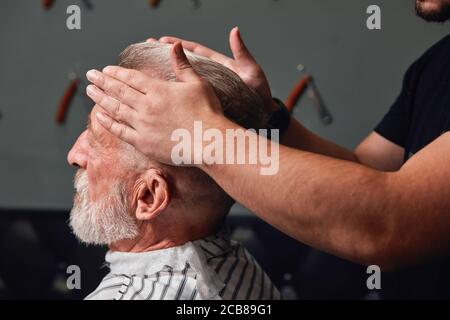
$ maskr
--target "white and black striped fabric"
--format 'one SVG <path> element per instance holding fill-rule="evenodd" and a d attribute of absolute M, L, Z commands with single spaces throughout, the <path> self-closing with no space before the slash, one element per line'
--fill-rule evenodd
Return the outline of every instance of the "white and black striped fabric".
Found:
<path fill-rule="evenodd" d="M 280 294 L 269 278 L 250 254 L 241 244 L 230 240 L 226 231 L 203 239 L 187 243 L 182 246 L 142 253 L 132 253 L 108 252 L 106 256 L 107 263 L 111 271 L 102 281 L 95 291 L 90 294 L 86 299 L 104 300 L 199 300 L 210 299 L 239 300 L 270 300 L 281 299 Z"/>

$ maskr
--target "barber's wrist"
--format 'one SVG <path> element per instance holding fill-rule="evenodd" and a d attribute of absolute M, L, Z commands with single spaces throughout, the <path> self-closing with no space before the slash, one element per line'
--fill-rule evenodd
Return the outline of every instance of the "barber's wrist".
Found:
<path fill-rule="evenodd" d="M 291 121 L 290 120 L 291 116 L 289 111 L 282 101 L 276 98 L 273 98 L 273 101 L 275 108 L 270 117 L 267 124 L 268 129 L 279 129 L 279 138 L 281 139 L 282 137 L 288 129 Z"/>
<path fill-rule="evenodd" d="M 274 111 L 278 110 L 279 106 L 277 102 L 272 98 L 268 104 L 269 105 L 268 107 L 268 111 L 271 113 L 276 112 Z"/>

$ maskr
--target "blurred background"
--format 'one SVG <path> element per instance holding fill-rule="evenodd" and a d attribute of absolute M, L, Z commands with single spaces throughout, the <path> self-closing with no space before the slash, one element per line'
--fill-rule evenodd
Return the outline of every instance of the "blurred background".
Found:
<path fill-rule="evenodd" d="M 95 288 L 107 270 L 102 266 L 106 248 L 86 247 L 77 242 L 67 225 L 73 194 L 73 176 L 76 171 L 67 164 L 66 155 L 79 134 L 83 131 L 92 104 L 85 96 L 85 71 L 115 63 L 117 56 L 127 45 L 153 37 L 171 35 L 199 42 L 229 55 L 228 34 L 232 26 L 239 26 L 244 40 L 267 74 L 274 96 L 284 100 L 302 76 L 298 65 L 306 66 L 333 118 L 333 122 L 327 125 L 322 121 L 312 100 L 304 96 L 292 112 L 304 125 L 324 137 L 351 148 L 370 132 L 388 109 L 400 91 L 403 74 L 411 63 L 433 44 L 450 32 L 448 24 L 428 24 L 414 15 L 414 0 L 341 0 L 161 0 L 157 6 L 152 6 L 153 1 L 135 0 L 55 0 L 47 9 L 42 0 L 1 0 L 0 6 L 0 299 L 80 299 Z M 450 298 L 450 266 L 446 259 L 415 268 L 382 274 L 382 290 L 368 292 L 366 287 L 367 269 L 312 249 L 285 236 L 252 215 L 242 206 L 236 205 L 228 218 L 234 237 L 245 243 L 288 299 L 347 299 Z M 66 290 L 67 265 L 78 264 L 82 271 L 82 290 Z M 368 30 L 366 8 L 374 3 L 381 7 L 381 30 Z M 66 25 L 68 5 L 79 5 L 81 12 L 81 30 L 69 30 Z M 66 110 L 60 109 L 63 96 L 71 93 Z M 73 83 L 78 78 L 78 89 Z"/>

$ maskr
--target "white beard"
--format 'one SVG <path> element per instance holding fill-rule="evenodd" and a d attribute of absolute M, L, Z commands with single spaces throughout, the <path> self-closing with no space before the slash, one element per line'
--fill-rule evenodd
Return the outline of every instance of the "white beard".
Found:
<path fill-rule="evenodd" d="M 137 238 L 139 231 L 136 222 L 130 214 L 130 210 L 127 199 L 124 185 L 119 182 L 113 185 L 107 196 L 99 201 L 93 202 L 89 202 L 88 191 L 88 179 L 86 171 L 81 169 L 76 173 L 74 184 L 76 191 L 73 207 L 70 214 L 70 225 L 74 233 L 79 240 L 87 244 L 104 245 L 108 245 L 120 240 Z"/>

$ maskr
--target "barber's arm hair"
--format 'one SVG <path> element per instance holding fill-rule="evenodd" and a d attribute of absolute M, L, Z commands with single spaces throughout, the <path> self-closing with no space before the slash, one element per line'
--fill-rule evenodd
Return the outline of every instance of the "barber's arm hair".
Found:
<path fill-rule="evenodd" d="M 450 157 L 450 133 L 446 133 L 414 156 L 397 171 L 387 172 L 374 169 L 351 161 L 338 159 L 281 146 L 279 172 L 271 176 L 260 175 L 260 165 L 211 165 L 203 167 L 230 195 L 272 225 L 296 239 L 307 244 L 341 257 L 363 264 L 379 264 L 384 270 L 417 263 L 448 251 L 450 247 L 450 169 L 447 162 Z M 233 123 L 223 123 L 223 129 L 233 127 Z"/>

